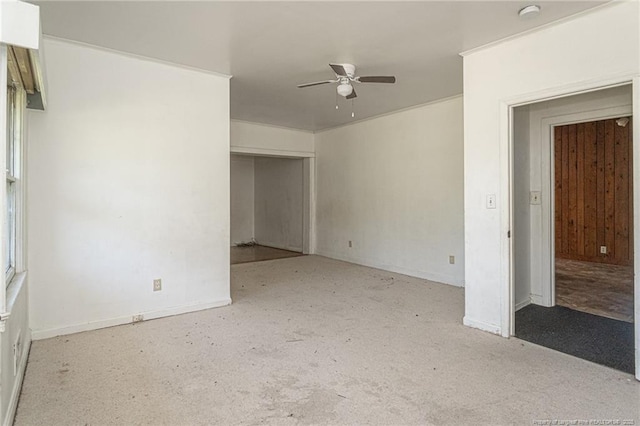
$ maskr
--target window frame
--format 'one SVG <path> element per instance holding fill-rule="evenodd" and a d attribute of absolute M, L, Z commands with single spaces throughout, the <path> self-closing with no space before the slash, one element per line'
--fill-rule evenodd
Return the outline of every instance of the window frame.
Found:
<path fill-rule="evenodd" d="M 23 269 L 21 258 L 23 235 L 21 231 L 22 219 L 22 172 L 24 124 L 24 114 L 26 103 L 26 94 L 23 88 L 13 85 L 7 85 L 7 114 L 6 130 L 7 136 L 5 154 L 5 219 L 2 226 L 2 241 L 3 261 L 5 268 L 5 288 L 10 285 L 18 272 Z"/>

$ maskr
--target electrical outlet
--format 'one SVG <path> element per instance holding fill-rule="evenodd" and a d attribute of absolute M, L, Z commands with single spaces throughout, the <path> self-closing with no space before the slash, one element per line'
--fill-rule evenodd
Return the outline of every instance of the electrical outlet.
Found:
<path fill-rule="evenodd" d="M 352 242 L 350 239 L 348 242 L 348 247 L 351 248 L 352 248 Z"/>
<path fill-rule="evenodd" d="M 132 322 L 135 323 L 140 322 L 144 320 L 144 318 L 142 314 L 137 314 L 139 315 L 133 315 L 132 318 Z"/>
<path fill-rule="evenodd" d="M 161 291 L 162 289 L 162 284 L 161 279 L 154 279 L 153 282 L 153 291 Z"/>
<path fill-rule="evenodd" d="M 607 254 L 607 247 L 605 246 L 600 246 L 600 253 L 603 254 Z"/>
<path fill-rule="evenodd" d="M 455 264 L 455 256 L 451 255 L 449 257 L 449 263 L 451 264 Z"/>

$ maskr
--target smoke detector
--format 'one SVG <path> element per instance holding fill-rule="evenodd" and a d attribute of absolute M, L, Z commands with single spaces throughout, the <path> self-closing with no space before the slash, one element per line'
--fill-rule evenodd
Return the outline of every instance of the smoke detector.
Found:
<path fill-rule="evenodd" d="M 518 15 L 520 18 L 525 19 L 530 19 L 535 17 L 540 13 L 541 7 L 537 5 L 529 5 L 519 10 Z"/>

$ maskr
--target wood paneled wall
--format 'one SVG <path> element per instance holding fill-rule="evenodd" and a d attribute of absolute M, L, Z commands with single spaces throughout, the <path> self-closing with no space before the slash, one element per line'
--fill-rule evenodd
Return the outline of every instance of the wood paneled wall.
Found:
<path fill-rule="evenodd" d="M 625 128 L 616 124 L 615 119 L 554 127 L 555 201 L 555 248 L 557 257 L 571 259 L 625 265 L 631 265 L 633 258 L 632 147 L 632 128 L 631 118 Z M 606 254 L 601 253 L 601 246 L 606 246 Z"/>

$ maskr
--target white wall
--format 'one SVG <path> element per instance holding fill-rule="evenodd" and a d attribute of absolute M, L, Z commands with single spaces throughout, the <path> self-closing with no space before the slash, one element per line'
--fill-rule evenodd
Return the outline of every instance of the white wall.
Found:
<path fill-rule="evenodd" d="M 317 254 L 456 285 L 464 285 L 463 196 L 463 170 L 462 97 L 456 97 L 416 108 L 356 123 L 316 134 L 317 178 Z M 455 256 L 455 264 L 449 264 L 449 255 Z"/>
<path fill-rule="evenodd" d="M 510 334 L 509 277 L 509 241 L 507 237 L 509 226 L 509 132 L 508 104 L 523 103 L 631 79 L 640 73 L 640 45 L 638 40 L 639 14 L 637 2 L 616 2 L 560 23 L 523 36 L 465 54 L 464 59 L 464 95 L 465 138 L 464 149 L 465 191 L 465 251 L 466 257 L 465 324 L 504 335 Z M 485 209 L 486 194 L 497 194 L 497 209 Z"/>
<path fill-rule="evenodd" d="M 255 157 L 255 237 L 257 242 L 262 245 L 301 252 L 303 248 L 303 159 L 298 159 Z"/>
<path fill-rule="evenodd" d="M 314 134 L 310 132 L 286 128 L 241 121 L 231 120 L 231 152 L 236 153 L 281 156 L 304 157 L 311 157 L 315 156 L 314 142 Z"/>
<path fill-rule="evenodd" d="M 7 291 L 7 301 L 11 309 L 11 316 L 6 320 L 5 329 L 0 335 L 1 361 L 1 383 L 0 394 L 1 402 L 0 409 L 2 424 L 7 426 L 12 424 L 27 361 L 31 339 L 28 316 L 28 286 L 26 273 L 21 273 Z"/>
<path fill-rule="evenodd" d="M 530 193 L 531 189 L 530 182 L 530 140 L 529 109 L 527 105 L 514 110 L 514 164 L 513 168 L 514 180 L 514 231 L 512 236 L 514 247 L 514 273 L 515 301 L 517 309 L 525 306 L 531 301 L 531 242 Z"/>
<path fill-rule="evenodd" d="M 46 113 L 30 113 L 28 199 L 30 204 L 28 213 L 30 282 L 30 319 L 34 339 L 128 322 L 134 314 L 144 313 L 146 318 L 230 304 L 229 280 L 230 211 L 229 194 L 229 80 L 225 78 L 55 40 L 45 40 L 49 85 L 49 107 Z M 162 278 L 162 292 L 152 292 L 154 278 Z"/>
<path fill-rule="evenodd" d="M 255 238 L 254 225 L 254 157 L 238 155 L 231 155 L 231 180 L 230 184 L 231 192 L 230 196 L 231 202 L 231 244 L 236 245 L 240 243 L 245 243 L 250 242 Z"/>

